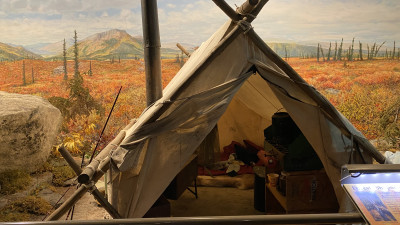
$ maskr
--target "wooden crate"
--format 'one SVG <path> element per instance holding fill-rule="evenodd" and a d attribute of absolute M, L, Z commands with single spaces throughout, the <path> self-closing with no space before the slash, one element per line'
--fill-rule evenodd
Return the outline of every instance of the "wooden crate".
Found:
<path fill-rule="evenodd" d="M 198 174 L 197 159 L 197 155 L 193 155 L 184 167 L 176 176 L 166 189 L 163 194 L 168 199 L 177 200 L 183 193 L 195 180 Z"/>
<path fill-rule="evenodd" d="M 274 206 L 277 201 L 287 213 L 311 213 L 334 212 L 338 212 L 339 206 L 332 185 L 324 170 L 314 171 L 286 172 L 286 197 L 277 191 L 276 187 L 271 187 L 268 183 L 266 186 L 266 212 L 277 210 Z"/>

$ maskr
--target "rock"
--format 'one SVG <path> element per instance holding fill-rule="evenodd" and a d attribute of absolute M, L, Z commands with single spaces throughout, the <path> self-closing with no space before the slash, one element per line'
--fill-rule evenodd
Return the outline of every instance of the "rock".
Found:
<path fill-rule="evenodd" d="M 51 74 L 55 75 L 59 75 L 64 73 L 64 66 L 59 66 L 53 69 L 53 73 Z"/>
<path fill-rule="evenodd" d="M 41 164 L 45 162 L 49 155 L 52 147 L 55 143 L 55 139 L 59 131 L 62 119 L 60 111 L 43 98 L 37 96 L 8 93 L 0 91 L 0 172 L 10 169 L 23 169 L 29 172 L 35 171 Z"/>
<path fill-rule="evenodd" d="M 336 95 L 340 93 L 340 90 L 335 89 L 331 88 L 328 88 L 324 90 L 326 91 L 326 92 L 330 94 Z"/>
<path fill-rule="evenodd" d="M 62 198 L 62 195 L 58 193 L 51 191 L 53 190 L 47 189 L 42 189 L 38 194 L 38 196 L 44 199 L 51 204 L 54 208 L 58 208 L 64 202 L 64 198 Z"/>
<path fill-rule="evenodd" d="M 2 198 L 0 198 L 0 209 L 1 209 L 7 205 L 8 203 L 8 199 Z"/>

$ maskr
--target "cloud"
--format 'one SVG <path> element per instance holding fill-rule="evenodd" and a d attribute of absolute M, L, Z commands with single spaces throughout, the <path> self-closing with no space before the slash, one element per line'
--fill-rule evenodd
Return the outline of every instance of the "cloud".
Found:
<path fill-rule="evenodd" d="M 398 0 L 354 0 L 350 1 L 342 0 L 331 1 L 325 0 L 276 0 L 269 1 L 253 23 L 253 27 L 260 36 L 266 40 L 274 39 L 300 41 L 306 41 L 311 40 L 321 42 L 333 41 L 343 39 L 350 41 L 353 37 L 364 42 L 375 42 L 400 40 L 400 17 Z M 65 37 L 72 37 L 73 30 L 77 29 L 79 37 L 83 38 L 93 34 L 115 28 L 127 30 L 131 35 L 142 35 L 140 0 L 5 0 L 0 0 L 0 26 L 4 29 L 0 34 L 0 42 L 20 44 L 31 44 L 41 42 L 53 42 L 61 40 Z M 211 0 L 158 0 L 160 33 L 162 42 L 183 42 L 197 44 L 203 42 L 229 19 Z M 234 8 L 244 0 L 227 0 L 228 4 Z"/>
<path fill-rule="evenodd" d="M 170 4 L 167 4 L 168 9 L 169 8 L 173 8 L 172 9 L 176 8 L 176 5 L 174 4 L 168 3 Z"/>
<path fill-rule="evenodd" d="M 380 39 L 388 32 L 392 33 L 391 39 L 400 39 L 400 30 L 395 28 L 400 26 L 400 15 L 398 12 L 400 9 L 400 4 L 394 4 L 396 0 L 379 1 L 377 0 L 356 0 L 350 1 L 340 0 L 336 1 L 302 0 L 292 1 L 286 0 L 279 1 L 269 1 L 254 23 L 255 28 L 265 37 L 269 36 L 284 37 L 285 34 L 294 40 L 310 40 L 331 41 L 343 37 L 348 40 L 354 37 L 367 41 L 371 41 L 376 39 Z"/>

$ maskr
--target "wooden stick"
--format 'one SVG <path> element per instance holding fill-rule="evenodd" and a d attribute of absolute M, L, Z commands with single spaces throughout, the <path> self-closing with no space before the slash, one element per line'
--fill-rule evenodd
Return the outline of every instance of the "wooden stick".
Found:
<path fill-rule="evenodd" d="M 178 43 L 175 45 L 185 54 L 186 54 L 189 58 L 191 54 L 181 45 Z"/>
<path fill-rule="evenodd" d="M 77 164 L 69 152 L 65 149 L 64 145 L 61 146 L 57 149 L 64 158 L 77 175 L 79 175 L 82 171 L 81 167 Z"/>

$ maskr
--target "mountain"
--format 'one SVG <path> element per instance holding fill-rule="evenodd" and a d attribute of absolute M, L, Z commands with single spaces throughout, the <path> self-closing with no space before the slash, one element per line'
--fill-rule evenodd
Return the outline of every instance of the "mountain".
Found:
<path fill-rule="evenodd" d="M 0 59 L 1 61 L 5 60 L 9 61 L 10 60 L 18 60 L 26 58 L 31 58 L 40 59 L 44 57 L 27 50 L 23 47 L 19 46 L 13 46 L 6 44 L 0 42 Z"/>
<path fill-rule="evenodd" d="M 79 54 L 80 58 L 85 59 L 110 59 L 114 57 L 117 58 L 128 58 L 143 57 L 143 42 L 139 39 L 133 37 L 123 30 L 114 29 L 104 32 L 95 34 L 84 39 L 78 42 L 78 46 Z M 72 58 L 73 55 L 73 46 L 67 50 L 67 55 Z"/>
<path fill-rule="evenodd" d="M 28 45 L 24 46 L 24 48 L 28 49 L 28 50 L 37 54 L 39 54 L 45 57 L 55 56 L 61 54 L 63 47 L 63 40 L 53 43 L 43 43 Z M 70 40 L 66 40 L 66 47 L 69 48 L 74 43 Z"/>

